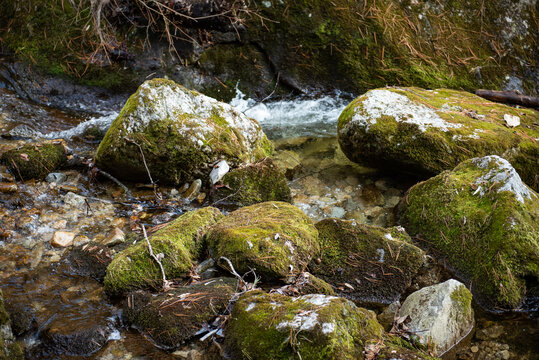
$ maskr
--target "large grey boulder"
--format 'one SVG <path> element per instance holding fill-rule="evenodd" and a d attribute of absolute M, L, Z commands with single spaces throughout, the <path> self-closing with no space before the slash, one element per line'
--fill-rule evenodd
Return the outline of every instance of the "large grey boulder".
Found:
<path fill-rule="evenodd" d="M 472 295 L 464 285 L 456 280 L 450 279 L 443 283 L 423 288 L 409 295 L 404 302 L 399 312 L 400 317 L 409 317 L 410 321 L 407 325 L 409 330 L 420 343 L 427 346 L 432 346 L 435 353 L 441 355 L 469 334 L 474 325 L 474 314 L 471 303 Z"/>

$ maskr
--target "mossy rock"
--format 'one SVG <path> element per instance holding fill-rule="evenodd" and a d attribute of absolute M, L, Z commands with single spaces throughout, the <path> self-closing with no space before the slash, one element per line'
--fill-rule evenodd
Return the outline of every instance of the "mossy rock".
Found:
<path fill-rule="evenodd" d="M 258 162 L 235 169 L 226 174 L 221 181 L 224 186 L 217 189 L 216 201 L 225 200 L 226 202 L 241 206 L 246 206 L 267 201 L 277 201 L 292 202 L 291 192 L 284 174 L 270 158 L 266 158 Z"/>
<path fill-rule="evenodd" d="M 226 310 L 236 290 L 237 279 L 229 278 L 217 278 L 174 289 L 166 293 L 162 293 L 157 296 L 145 291 L 140 290 L 128 295 L 129 301 L 122 314 L 123 321 L 128 325 L 133 326 L 143 334 L 148 337 L 160 348 L 172 349 L 180 346 L 192 338 L 203 326 L 212 322 L 214 318 Z"/>
<path fill-rule="evenodd" d="M 2 290 L 0 290 L 0 360 L 20 360 L 24 359 L 24 355 L 21 348 L 19 344 L 15 342 L 11 328 L 11 322 L 10 317 L 8 313 L 5 308 L 4 302 L 4 298 Z"/>
<path fill-rule="evenodd" d="M 350 301 L 343 298 L 323 295 L 309 295 L 293 298 L 277 294 L 267 294 L 259 290 L 242 295 L 235 305 L 226 327 L 225 345 L 229 355 L 236 359 L 329 359 L 364 359 L 363 351 L 367 345 L 380 341 L 384 333 L 382 326 L 377 322 L 375 314 L 368 310 L 358 307 Z"/>
<path fill-rule="evenodd" d="M 312 272 L 338 289 L 342 295 L 356 301 L 375 304 L 388 304 L 400 299 L 401 295 L 411 284 L 414 277 L 422 266 L 424 254 L 423 250 L 412 244 L 410 238 L 403 229 L 395 228 L 387 229 L 339 219 L 325 219 L 316 224 L 319 234 L 321 253 L 320 257 L 311 262 L 309 266 Z"/>
<path fill-rule="evenodd" d="M 526 294 L 526 282 L 535 283 L 539 280 L 539 196 L 523 183 L 514 168 L 505 160 L 496 155 L 467 160 L 450 171 L 445 171 L 437 176 L 411 187 L 398 207 L 400 221 L 410 233 L 424 240 L 425 246 L 431 247 L 459 274 L 468 281 L 476 299 L 485 306 L 492 309 L 515 309 L 522 303 Z"/>
<path fill-rule="evenodd" d="M 62 142 L 51 142 L 47 143 L 26 145 L 20 148 L 10 150 L 2 154 L 1 162 L 7 166 L 12 174 L 19 180 L 22 181 L 33 179 L 42 180 L 48 174 L 60 168 L 67 161 L 66 150 Z"/>
<path fill-rule="evenodd" d="M 464 160 L 479 156 L 494 155 L 502 156 L 512 163 L 527 184 L 535 189 L 539 189 L 539 141 L 539 112 L 531 109 L 519 109 L 491 102 L 469 93 L 461 91 L 442 89 L 432 91 L 415 88 L 388 88 L 372 90 L 357 98 L 345 108 L 338 120 L 338 138 L 341 149 L 350 160 L 379 168 L 431 175 L 454 167 Z M 520 125 L 514 128 L 506 127 L 505 115 L 520 117 Z"/>
<path fill-rule="evenodd" d="M 237 272 L 242 273 L 248 272 L 252 268 L 256 268 L 256 274 L 262 277 L 263 281 L 282 279 L 288 276 L 298 274 L 304 270 L 311 259 L 319 253 L 318 233 L 311 219 L 305 215 L 302 211 L 289 203 L 281 202 L 265 202 L 238 209 L 219 221 L 207 234 L 206 238 L 210 255 L 215 258 L 226 257 L 231 261 Z"/>
<path fill-rule="evenodd" d="M 333 289 L 332 286 L 325 281 L 307 272 L 303 272 L 296 277 L 292 283 L 275 290 L 276 293 L 289 296 L 296 296 L 312 294 L 318 294 L 334 296 L 337 294 Z"/>
<path fill-rule="evenodd" d="M 274 147 L 264 134 L 258 122 L 245 116 L 229 105 L 187 89 L 169 80 L 161 79 L 154 79 L 144 82 L 128 100 L 119 115 L 114 121 L 96 151 L 96 162 L 99 167 L 109 172 L 116 177 L 133 181 L 148 181 L 148 169 L 154 180 L 174 184 L 191 181 L 197 178 L 206 178 L 210 164 L 223 158 L 232 166 L 256 161 L 270 155 Z"/>
<path fill-rule="evenodd" d="M 207 230 L 223 216 L 217 208 L 206 207 L 183 214 L 164 228 L 159 230 L 149 238 L 154 254 L 163 254 L 162 263 L 167 279 L 171 279 L 186 275 L 196 263 L 202 251 L 202 239 Z M 159 266 L 154 259 L 150 256 L 146 240 L 140 240 L 137 244 L 131 246 L 119 253 L 108 266 L 104 282 L 106 290 L 111 294 L 118 295 L 133 290 L 144 288 L 160 288 L 162 280 L 162 276 Z"/>

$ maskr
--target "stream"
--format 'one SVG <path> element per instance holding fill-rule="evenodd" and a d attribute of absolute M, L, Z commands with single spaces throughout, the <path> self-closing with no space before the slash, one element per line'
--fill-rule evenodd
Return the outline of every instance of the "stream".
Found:
<path fill-rule="evenodd" d="M 73 233 L 75 246 L 108 239 L 118 230 L 126 234 L 139 222 L 150 228 L 166 222 L 192 208 L 205 205 L 203 200 L 189 204 L 176 196 L 177 190 L 171 187 L 159 188 L 167 202 L 155 207 L 153 190 L 145 184 L 129 184 L 137 202 L 127 202 L 122 196 L 122 189 L 114 183 L 95 178 L 86 171 L 62 171 L 62 182 L 31 181 L 15 184 L 5 168 L 0 167 L 0 184 L 5 183 L 0 188 L 0 285 L 17 325 L 18 333 L 28 350 L 28 359 L 204 359 L 204 346 L 195 341 L 172 354 L 157 348 L 136 331 L 123 327 L 120 318 L 121 301 L 108 298 L 101 285 L 92 274 L 77 273 L 72 265 L 77 259 L 69 256 L 70 248 L 53 248 L 50 243 L 57 230 Z M 339 149 L 336 139 L 336 124 L 339 114 L 353 98 L 352 94 L 337 93 L 315 98 L 299 98 L 263 103 L 248 99 L 240 91 L 230 104 L 258 120 L 276 148 L 275 160 L 287 175 L 295 204 L 314 220 L 335 217 L 386 227 L 395 225 L 393 210 L 405 191 L 418 180 L 378 172 L 350 162 Z M 0 91 L 0 153 L 31 139 L 50 139 L 63 138 L 74 154 L 91 157 L 99 142 L 99 138 L 121 110 L 122 100 L 112 101 L 103 106 L 101 99 L 94 99 L 96 106 L 70 104 L 69 111 L 23 101 L 4 83 Z M 476 331 L 471 343 L 462 352 L 460 359 L 538 359 L 539 339 L 537 310 L 507 314 L 486 314 L 476 305 Z"/>

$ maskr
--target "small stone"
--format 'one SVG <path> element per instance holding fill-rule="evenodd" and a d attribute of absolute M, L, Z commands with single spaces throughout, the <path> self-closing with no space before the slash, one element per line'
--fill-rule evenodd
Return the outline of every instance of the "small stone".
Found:
<path fill-rule="evenodd" d="M 183 359 L 187 359 L 189 355 L 190 352 L 185 350 L 178 350 L 172 353 L 172 355 L 173 355 Z"/>
<path fill-rule="evenodd" d="M 400 199 L 400 197 L 398 196 L 390 196 L 386 198 L 384 206 L 386 208 L 390 208 L 394 207 L 399 203 Z"/>
<path fill-rule="evenodd" d="M 209 175 L 213 185 L 214 184 L 215 184 L 219 181 L 227 174 L 230 169 L 229 165 L 228 164 L 225 160 L 222 160 L 216 164 Z"/>
<path fill-rule="evenodd" d="M 196 198 L 199 203 L 202 204 L 206 197 L 206 193 L 201 193 L 196 197 L 198 198 Z"/>
<path fill-rule="evenodd" d="M 341 207 L 333 207 L 331 211 L 331 215 L 329 215 L 333 218 L 342 218 L 345 216 L 346 212 L 347 211 L 343 208 Z"/>
<path fill-rule="evenodd" d="M 213 259 L 209 258 L 209 259 L 203 261 L 196 267 L 195 271 L 199 274 L 214 266 L 215 266 L 215 262 Z"/>
<path fill-rule="evenodd" d="M 0 193 L 11 193 L 16 192 L 18 191 L 18 187 L 17 184 L 13 183 L 0 183 Z"/>
<path fill-rule="evenodd" d="M 65 204 L 75 208 L 82 209 L 86 206 L 86 202 L 84 197 L 76 194 L 73 192 L 68 192 L 67 194 L 63 196 L 63 200 Z"/>
<path fill-rule="evenodd" d="M 380 179 L 376 181 L 375 182 L 375 187 L 382 191 L 386 191 L 388 189 L 387 182 L 385 179 Z"/>
<path fill-rule="evenodd" d="M 200 179 L 196 179 L 191 185 L 187 191 L 183 194 L 183 196 L 187 201 L 191 201 L 195 199 L 198 195 L 200 191 L 202 185 L 202 181 Z"/>
<path fill-rule="evenodd" d="M 120 229 L 116 227 L 109 234 L 101 243 L 108 246 L 113 246 L 123 242 L 125 239 L 125 233 Z"/>
<path fill-rule="evenodd" d="M 477 345 L 473 345 L 475 346 L 472 346 L 470 350 L 471 350 L 472 353 L 477 353 L 479 351 L 479 347 Z"/>
<path fill-rule="evenodd" d="M 58 221 L 51 225 L 51 227 L 57 230 L 63 229 L 65 228 L 67 224 L 67 220 L 63 219 L 62 220 L 58 220 Z"/>
<path fill-rule="evenodd" d="M 83 235 L 79 235 L 75 237 L 73 243 L 74 246 L 80 246 L 86 244 L 91 241 L 87 236 Z"/>
<path fill-rule="evenodd" d="M 500 352 L 499 351 L 500 356 L 503 360 L 507 360 L 510 359 L 510 352 L 508 350 L 504 350 Z"/>
<path fill-rule="evenodd" d="M 54 173 L 50 173 L 46 176 L 45 181 L 49 183 L 54 183 L 59 184 L 63 182 L 67 179 L 67 176 L 65 174 L 58 172 L 52 172 Z"/>
<path fill-rule="evenodd" d="M 520 118 L 517 116 L 516 115 L 504 114 L 504 120 L 505 120 L 508 127 L 515 127 L 520 125 Z"/>
<path fill-rule="evenodd" d="M 72 244 L 75 236 L 76 235 L 72 232 L 62 231 L 58 231 L 56 232 L 55 232 L 51 241 L 51 245 L 57 247 L 66 247 Z"/>

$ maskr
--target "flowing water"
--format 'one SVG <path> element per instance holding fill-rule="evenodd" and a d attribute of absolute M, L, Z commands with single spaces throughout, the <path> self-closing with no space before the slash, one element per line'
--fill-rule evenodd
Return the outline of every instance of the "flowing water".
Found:
<path fill-rule="evenodd" d="M 67 231 L 75 234 L 75 244 L 82 245 L 92 240 L 101 241 L 117 228 L 128 233 L 136 221 L 151 227 L 168 221 L 190 207 L 174 196 L 175 188 L 159 189 L 167 200 L 165 205 L 154 206 L 152 191 L 144 187 L 133 187 L 133 192 L 141 201 L 132 204 L 123 200 L 121 189 L 112 183 L 100 182 L 84 172 L 66 171 L 63 185 L 44 182 L 18 184 L 15 191 L 0 192 L 0 286 L 14 311 L 19 314 L 24 341 L 31 350 L 29 358 L 74 359 L 87 357 L 99 359 L 156 359 L 179 358 L 158 349 L 136 332 L 123 328 L 119 317 L 119 304 L 109 299 L 98 281 L 75 272 L 68 256 L 70 250 L 50 247 L 50 241 L 56 231 Z M 352 98 L 350 94 L 337 93 L 317 98 L 300 98 L 260 104 L 239 92 L 231 103 L 249 116 L 258 120 L 269 137 L 274 140 L 277 151 L 275 159 L 289 177 L 295 204 L 315 220 L 331 217 L 353 219 L 359 222 L 383 226 L 394 225 L 393 208 L 403 196 L 404 191 L 416 181 L 377 172 L 350 162 L 339 150 L 335 136 L 338 116 Z M 97 145 L 97 140 L 118 114 L 121 104 L 107 107 L 97 106 L 89 113 L 87 104 L 74 110 L 64 111 L 20 100 L 13 91 L 0 87 L 0 151 L 23 143 L 25 139 L 43 139 L 64 138 L 74 153 L 91 156 Z M 505 317 L 483 314 L 478 315 L 478 326 L 482 334 L 473 341 L 482 347 L 470 348 L 470 353 L 478 358 L 504 358 L 507 348 L 514 358 L 535 358 L 534 348 L 537 344 L 537 318 L 523 313 Z M 70 192 L 86 196 L 86 203 L 80 203 Z M 191 351 L 199 349 L 196 342 L 180 350 Z M 10 176 L 3 169 L 0 178 Z M 94 347 L 87 342 L 97 342 Z"/>

